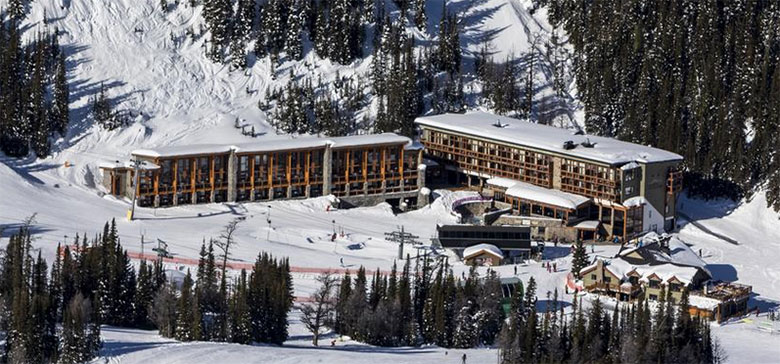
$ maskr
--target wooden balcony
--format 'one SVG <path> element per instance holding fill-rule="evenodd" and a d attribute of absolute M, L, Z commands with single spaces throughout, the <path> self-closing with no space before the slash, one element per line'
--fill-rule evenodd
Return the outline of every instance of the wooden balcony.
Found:
<path fill-rule="evenodd" d="M 666 184 L 668 194 L 676 194 L 682 191 L 683 183 L 683 175 L 682 171 L 677 170 L 673 170 L 669 172 Z"/>

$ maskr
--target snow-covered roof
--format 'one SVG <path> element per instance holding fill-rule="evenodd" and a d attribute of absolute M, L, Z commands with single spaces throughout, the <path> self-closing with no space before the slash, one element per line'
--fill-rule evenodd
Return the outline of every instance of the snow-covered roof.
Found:
<path fill-rule="evenodd" d="M 405 144 L 413 149 L 413 144 L 412 139 L 392 133 L 384 133 L 380 134 L 361 135 L 327 138 L 328 142 L 332 148 L 339 148 L 354 147 L 374 145 L 397 144 Z"/>
<path fill-rule="evenodd" d="M 624 257 L 638 250 L 655 263 L 666 263 L 681 266 L 687 266 L 701 269 L 711 276 L 711 272 L 707 268 L 707 263 L 683 241 L 676 235 L 665 235 L 661 236 L 654 232 L 650 232 L 641 238 L 641 246 L 634 247 L 621 252 L 619 256 Z M 668 242 L 668 251 L 659 247 L 662 239 Z"/>
<path fill-rule="evenodd" d="M 515 144 L 536 149 L 613 165 L 632 162 L 649 163 L 669 161 L 679 161 L 683 159 L 680 155 L 667 151 L 651 147 L 620 141 L 616 139 L 586 135 L 577 135 L 572 131 L 552 126 L 548 126 L 477 111 L 463 114 L 448 114 L 420 117 L 415 120 L 415 124 L 451 131 L 506 143 Z M 576 147 L 572 149 L 563 149 L 566 141 L 572 141 Z M 594 147 L 586 147 L 582 144 L 590 143 Z"/>
<path fill-rule="evenodd" d="M 612 259 L 600 259 L 604 262 L 605 268 L 621 280 L 627 279 L 628 273 L 634 271 L 640 276 L 639 280 L 643 282 L 647 282 L 651 276 L 656 275 L 663 283 L 675 278 L 684 284 L 690 284 L 698 272 L 698 268 L 683 266 L 679 266 L 672 264 L 649 265 L 645 264 L 635 265 L 618 258 Z M 580 272 L 586 272 L 594 267 L 595 263 L 591 265 L 583 268 Z"/>
<path fill-rule="evenodd" d="M 463 254 L 464 259 L 474 256 L 479 254 L 486 253 L 502 258 L 503 254 L 499 248 L 492 244 L 482 243 L 465 248 Z"/>
<path fill-rule="evenodd" d="M 721 303 L 719 300 L 712 298 L 699 295 L 689 295 L 689 302 L 690 306 L 696 307 L 702 309 L 709 310 L 713 310 Z"/>
<path fill-rule="evenodd" d="M 99 162 L 98 164 L 98 168 L 103 169 L 120 169 L 131 168 L 129 162 L 125 161 L 115 161 L 113 162 Z"/>
<path fill-rule="evenodd" d="M 640 167 L 638 163 L 634 162 L 630 162 L 620 167 L 621 170 L 625 170 L 624 171 L 633 169 L 638 168 Z"/>
<path fill-rule="evenodd" d="M 113 162 L 101 162 L 98 164 L 98 168 L 103 169 L 134 169 L 134 166 L 128 161 L 123 162 L 119 161 Z M 160 168 L 160 166 L 151 162 L 147 161 L 141 161 L 140 165 L 137 167 L 141 170 L 155 170 Z"/>
<path fill-rule="evenodd" d="M 499 177 L 494 177 L 496 178 L 491 178 L 487 180 L 487 184 L 502 188 L 507 189 L 518 183 L 519 181 L 507 178 Z"/>
<path fill-rule="evenodd" d="M 574 227 L 577 229 L 593 230 L 597 230 L 600 223 L 599 221 L 591 220 L 587 220 L 577 223 Z"/>
<path fill-rule="evenodd" d="M 206 144 L 194 145 L 170 146 L 152 149 L 143 149 L 135 150 L 131 153 L 136 156 L 153 158 L 208 154 L 217 154 L 228 153 L 233 150 L 239 153 L 257 153 L 287 150 L 322 148 L 328 145 L 335 149 L 376 145 L 399 144 L 404 144 L 407 149 L 413 144 L 409 138 L 392 133 L 382 133 L 384 134 L 360 135 L 324 138 L 311 136 L 299 137 L 295 138 L 271 139 L 254 142 L 231 145 Z"/>
<path fill-rule="evenodd" d="M 230 145 L 202 144 L 200 145 L 191 145 L 169 146 L 152 149 L 140 149 L 132 151 L 131 154 L 135 156 L 142 157 L 157 158 L 189 155 L 212 154 L 228 153 L 233 147 Z"/>
<path fill-rule="evenodd" d="M 643 205 L 650 204 L 649 203 L 645 197 L 641 196 L 636 196 L 623 201 L 622 205 L 626 207 L 635 207 Z"/>
<path fill-rule="evenodd" d="M 505 194 L 509 196 L 565 208 L 575 210 L 581 205 L 589 201 L 590 198 L 562 191 L 537 186 L 527 183 L 517 181 L 506 190 Z"/>

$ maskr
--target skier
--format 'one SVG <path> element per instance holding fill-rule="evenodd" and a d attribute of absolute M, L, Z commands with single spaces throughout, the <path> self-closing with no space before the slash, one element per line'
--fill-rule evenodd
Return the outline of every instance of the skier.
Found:
<path fill-rule="evenodd" d="M 342 267 L 344 266 L 343 257 L 340 258 L 340 263 Z"/>
<path fill-rule="evenodd" d="M 557 272 L 557 263 L 553 263 L 553 272 Z"/>
<path fill-rule="evenodd" d="M 467 356 L 465 353 L 462 356 L 462 364 L 466 364 Z"/>

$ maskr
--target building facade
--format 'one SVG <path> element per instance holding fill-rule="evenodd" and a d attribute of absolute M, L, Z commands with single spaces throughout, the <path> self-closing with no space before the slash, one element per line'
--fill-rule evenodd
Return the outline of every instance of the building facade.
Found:
<path fill-rule="evenodd" d="M 464 114 L 449 114 L 418 118 L 415 122 L 420 132 L 420 141 L 425 147 L 427 157 L 442 165 L 469 184 L 491 189 L 505 202 L 512 204 L 518 215 L 560 218 L 567 224 L 576 224 L 579 219 L 598 221 L 599 225 L 598 235 L 605 239 L 617 238 L 629 239 L 645 231 L 674 230 L 676 223 L 675 203 L 682 186 L 681 175 L 678 167 L 683 157 L 667 151 L 606 138 L 575 133 L 565 129 L 542 125 L 481 112 L 469 112 Z M 547 206 L 541 201 L 526 201 L 523 205 L 523 196 L 507 196 L 506 192 L 512 185 L 506 183 L 488 186 L 488 179 L 503 179 L 588 198 L 588 203 L 575 208 Z"/>
<path fill-rule="evenodd" d="M 138 169 L 138 184 L 134 185 L 134 170 L 128 163 L 102 166 L 105 187 L 112 195 L 132 197 L 135 192 L 140 206 L 147 207 L 177 206 L 182 204 L 234 202 L 316 197 L 330 194 L 355 204 L 389 201 L 416 200 L 424 182 L 424 168 L 421 164 L 422 150 L 405 137 L 387 132 L 387 134 L 324 138 L 309 137 L 261 142 L 238 145 L 208 145 L 177 147 L 132 151 L 132 157 L 150 167 Z"/>

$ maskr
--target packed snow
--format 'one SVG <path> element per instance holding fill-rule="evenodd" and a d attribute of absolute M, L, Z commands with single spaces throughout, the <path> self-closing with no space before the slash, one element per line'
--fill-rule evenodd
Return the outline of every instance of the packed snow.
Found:
<path fill-rule="evenodd" d="M 428 245 L 437 224 L 454 224 L 458 218 L 451 208 L 456 201 L 475 197 L 475 192 L 432 191 L 439 199 L 421 210 L 395 215 L 388 204 L 348 210 L 331 209 L 331 198 L 260 203 L 191 205 L 159 209 L 137 208 L 134 222 L 125 220 L 130 201 L 105 195 L 98 166 L 116 165 L 129 157 L 132 150 L 208 144 L 222 146 L 289 141 L 291 136 L 276 135 L 267 122 L 267 115 L 256 106 L 268 88 L 289 83 L 291 70 L 304 77 L 322 76 L 327 83 L 338 75 L 360 77 L 369 70 L 370 58 L 345 67 L 318 59 L 312 52 L 301 62 L 287 62 L 274 69 L 268 60 L 250 60 L 251 68 L 244 72 L 208 61 L 204 55 L 205 36 L 190 38 L 186 32 L 199 33 L 204 26 L 200 9 L 181 5 L 161 13 L 158 0 L 31 1 L 25 37 L 33 37 L 38 30 L 59 28 L 60 42 L 67 56 L 71 94 L 72 124 L 66 136 L 55 142 L 53 156 L 43 160 L 0 158 L 0 245 L 4 245 L 18 226 L 35 213 L 34 244 L 49 261 L 55 257 L 57 244 L 72 244 L 76 233 L 96 236 L 106 221 L 115 217 L 123 246 L 131 252 L 150 251 L 161 239 L 177 258 L 196 258 L 202 241 L 218 237 L 225 223 L 240 217 L 233 260 L 250 264 L 261 250 L 290 258 L 292 266 L 328 269 L 358 268 L 389 269 L 397 256 L 397 246 L 384 241 L 384 233 L 402 226 Z M 308 335 L 291 315 L 291 338 L 284 347 L 248 346 L 214 343 L 180 343 L 159 337 L 155 332 L 105 327 L 102 334 L 106 344 L 97 363 L 200 362 L 245 363 L 353 362 L 398 363 L 460 362 L 463 351 L 431 347 L 413 348 L 380 348 L 349 341 L 338 341 L 334 347 L 311 348 Z M 715 278 L 751 284 L 756 295 L 750 302 L 765 312 L 780 302 L 780 231 L 777 214 L 768 209 L 761 193 L 752 202 L 706 202 L 684 199 L 681 210 L 707 227 L 739 240 L 735 246 L 684 222 L 678 236 L 702 254 Z M 529 13 L 530 1 L 488 0 L 451 0 L 447 6 L 464 14 L 462 45 L 472 53 L 488 42 L 497 60 L 536 48 L 542 55 L 551 31 L 544 9 Z M 771 363 L 777 360 L 780 335 L 761 329 L 764 316 L 753 321 L 733 321 L 714 329 L 731 362 Z M 571 260 L 568 246 L 547 246 L 544 256 L 558 268 L 550 273 L 538 263 L 492 268 L 505 277 L 517 275 L 524 281 L 535 276 L 540 302 L 545 302 L 557 287 L 562 300 L 571 301 L 572 296 L 561 292 Z M 135 122 L 122 130 L 106 131 L 90 123 L 90 100 L 103 84 L 117 109 L 132 113 Z M 590 150 L 594 157 L 632 161 L 677 158 L 638 150 L 618 150 L 593 137 L 579 137 L 563 130 L 569 140 L 598 142 L 595 148 L 576 147 L 575 151 Z M 543 59 L 533 76 L 540 87 L 534 99 L 540 100 L 552 95 L 549 65 Z M 314 273 L 295 273 L 295 296 L 306 296 L 316 288 Z M 496 361 L 495 349 L 465 350 L 470 362 L 486 363 Z M 427 1 L 430 29 L 437 25 L 442 1 Z M 583 120 L 583 110 L 566 105 L 569 121 Z M 596 246 L 593 254 L 615 255 L 616 246 Z M 242 135 L 235 122 L 246 128 L 254 128 L 258 138 Z M 179 272 L 191 267 L 173 263 L 166 268 Z M 468 268 L 457 263 L 456 274 L 464 274 Z M 520 125 L 523 121 L 512 120 L 501 123 Z"/>

